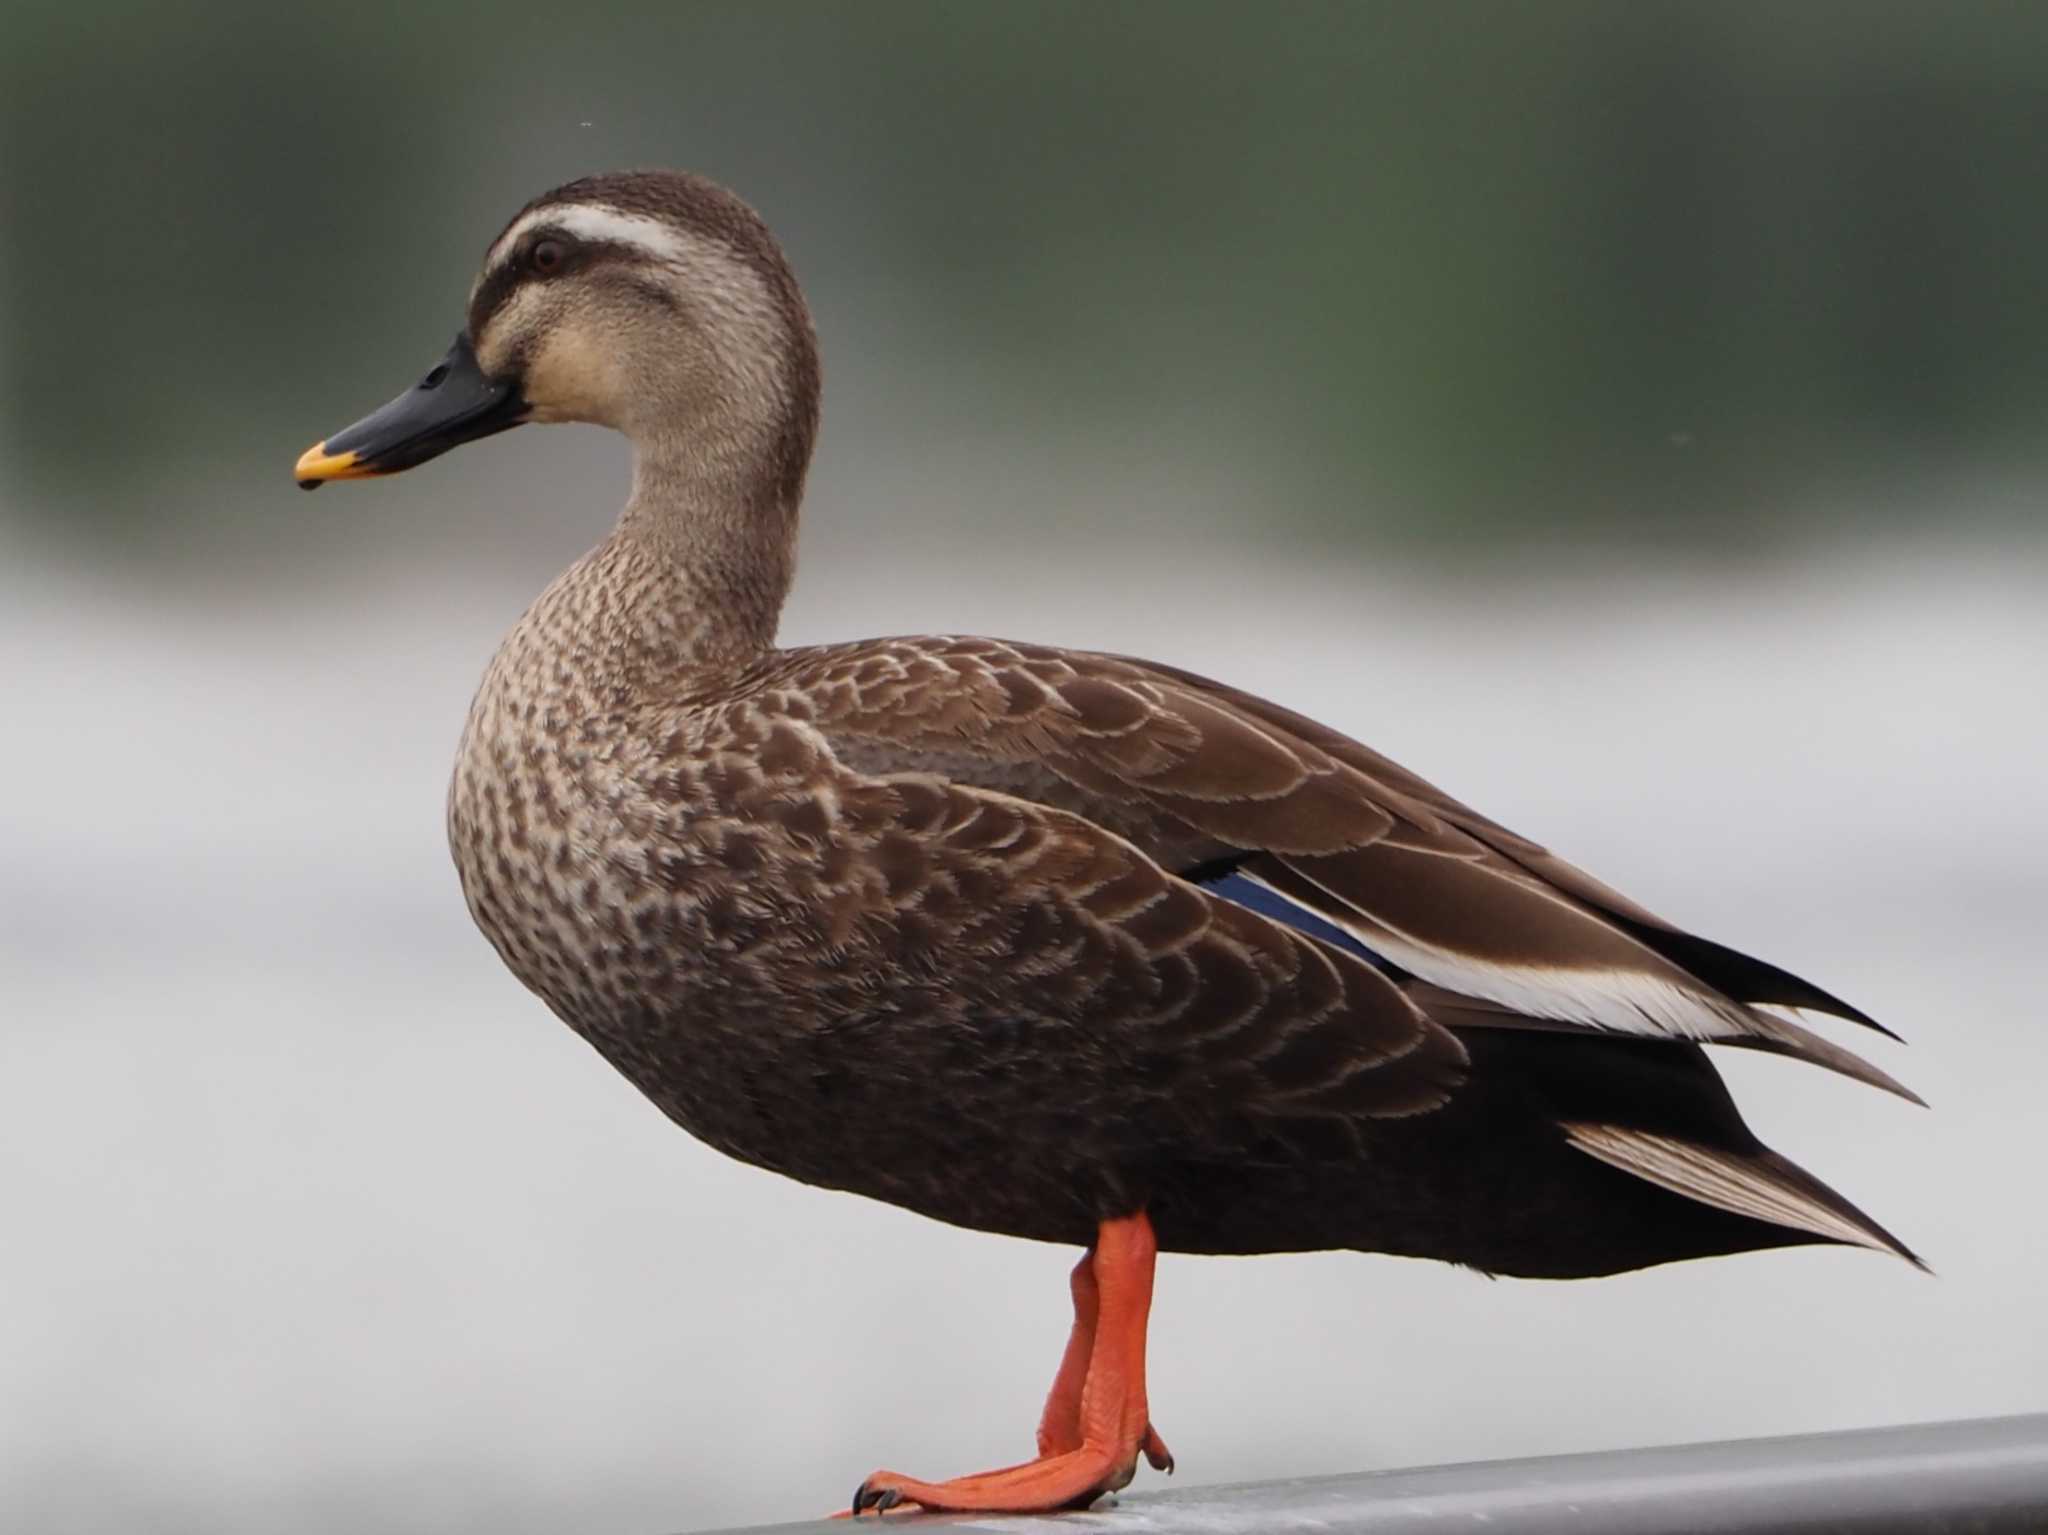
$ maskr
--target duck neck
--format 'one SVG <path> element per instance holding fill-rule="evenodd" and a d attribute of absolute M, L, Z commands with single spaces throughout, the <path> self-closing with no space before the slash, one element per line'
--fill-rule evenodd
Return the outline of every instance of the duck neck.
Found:
<path fill-rule="evenodd" d="M 740 666 L 773 648 L 780 612 L 793 580 L 797 507 L 774 477 L 757 466 L 705 454 L 700 443 L 657 441 L 636 442 L 633 490 L 614 532 L 592 556 L 610 567 L 623 634 L 614 634 L 661 667 L 699 668 Z"/>

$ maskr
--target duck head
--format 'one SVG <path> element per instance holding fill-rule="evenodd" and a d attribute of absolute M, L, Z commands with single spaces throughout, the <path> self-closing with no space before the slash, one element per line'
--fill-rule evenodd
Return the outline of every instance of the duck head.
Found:
<path fill-rule="evenodd" d="M 816 431 L 820 388 L 816 343 L 806 306 L 788 263 L 759 216 L 733 194 L 700 177 L 666 170 L 586 177 L 546 193 L 523 208 L 491 243 L 470 294 L 465 325 L 446 354 L 410 390 L 306 451 L 293 471 L 300 486 L 404 471 L 457 446 L 529 422 L 588 422 L 615 428 L 634 441 L 640 469 L 732 499 L 796 510 Z"/>

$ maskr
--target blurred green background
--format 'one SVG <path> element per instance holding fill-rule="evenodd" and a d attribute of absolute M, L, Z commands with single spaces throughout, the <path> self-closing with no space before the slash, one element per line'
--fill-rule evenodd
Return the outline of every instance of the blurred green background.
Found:
<path fill-rule="evenodd" d="M 1326 4 L 719 4 L 274 7 L 12 0 L 0 30 L 0 440 L 11 515 L 103 547 L 203 549 L 270 518 L 278 463 L 438 356 L 485 237 L 531 193 L 574 174 L 626 164 L 690 164 L 742 189 L 785 238 L 818 308 L 832 381 L 827 427 L 955 439 L 994 434 L 1116 459 L 1198 450 L 1259 484 L 1259 536 L 1521 559 L 1527 546 L 1589 539 L 1767 553 L 1789 541 L 2033 520 L 2048 462 L 2048 305 L 2041 301 L 2048 8 L 2005 4 L 1770 3 Z M 890 416 L 845 409 L 879 375 L 896 401 Z"/>
<path fill-rule="evenodd" d="M 1015 1458 L 1065 1334 L 1067 1252 L 966 1233 L 737 1166 L 678 1133 L 509 977 L 471 927 L 440 821 L 456 733 L 486 658 L 532 594 L 611 522 L 627 482 L 624 444 L 593 428 L 519 430 L 388 480 L 298 493 L 298 453 L 409 384 L 445 350 L 485 243 L 537 191 L 604 167 L 685 165 L 740 189 L 786 242 L 822 332 L 827 398 L 788 640 L 969 631 L 1142 654 L 1231 680 L 1348 730 L 1684 924 L 1813 977 L 1914 1041 L 1854 1041 L 1936 1104 L 1932 1115 L 1776 1060 L 1720 1061 L 1753 1125 L 1929 1255 L 1940 1282 L 1858 1252 L 1774 1253 L 1577 1285 L 1486 1284 L 1438 1266 L 1346 1255 L 1163 1263 L 1148 1369 L 1183 1485 L 2048 1408 L 2040 1206 L 2041 940 L 2048 913 L 2048 302 L 2048 6 L 1931 0 L 1320 4 L 269 4 L 0 0 L 0 913 L 0 1526 L 45 1532 L 649 1531 L 821 1513 L 877 1463 L 940 1475 Z"/>

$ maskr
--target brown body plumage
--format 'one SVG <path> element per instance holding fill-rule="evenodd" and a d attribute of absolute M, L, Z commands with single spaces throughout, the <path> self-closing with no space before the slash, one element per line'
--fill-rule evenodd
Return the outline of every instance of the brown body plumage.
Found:
<path fill-rule="evenodd" d="M 651 172 L 572 183 L 529 206 L 493 245 L 447 371 L 301 461 L 308 482 L 400 467 L 522 419 L 594 419 L 636 443 L 635 492 L 613 535 L 558 578 L 514 629 L 488 671 L 465 732 L 450 799 L 450 840 L 474 917 L 515 973 L 677 1123 L 728 1154 L 808 1182 L 877 1197 L 960 1225 L 1085 1246 L 1138 1217 L 1168 1250 L 1255 1252 L 1343 1247 L 1435 1257 L 1507 1274 L 1577 1277 L 1713 1253 L 1823 1240 L 1905 1251 L 1864 1215 L 1749 1136 L 1700 1045 L 1709 1041 L 1794 1054 L 1903 1092 L 1873 1067 L 1770 1011 L 1778 1003 L 1869 1021 L 1807 982 L 1679 930 L 1335 731 L 1225 686 L 1142 661 L 982 639 L 923 636 L 790 651 L 774 647 L 819 399 L 815 345 L 796 285 L 767 231 L 735 198 L 694 178 Z M 1111 1472 L 1126 1476 L 1145 1420 L 1125 1414 Z"/>

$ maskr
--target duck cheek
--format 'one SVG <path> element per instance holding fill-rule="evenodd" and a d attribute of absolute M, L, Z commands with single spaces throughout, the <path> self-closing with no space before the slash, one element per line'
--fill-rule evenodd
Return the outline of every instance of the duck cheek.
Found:
<path fill-rule="evenodd" d="M 523 390 L 532 407 L 534 420 L 553 422 L 584 422 L 610 426 L 617 416 L 618 394 L 614 359 L 598 346 L 572 334 L 559 334 L 547 340 L 530 359 L 524 372 Z"/>

